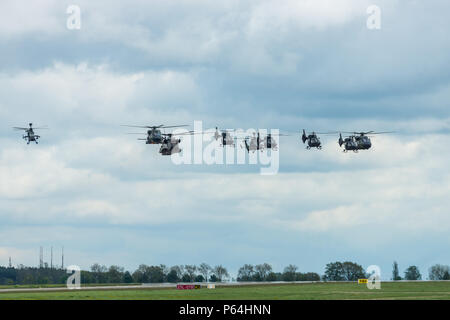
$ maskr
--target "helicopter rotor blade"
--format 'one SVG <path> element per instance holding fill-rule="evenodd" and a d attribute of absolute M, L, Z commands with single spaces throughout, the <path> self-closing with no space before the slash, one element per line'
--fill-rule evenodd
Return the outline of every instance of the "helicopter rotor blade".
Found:
<path fill-rule="evenodd" d="M 183 127 L 187 127 L 190 125 L 177 125 L 167 126 L 161 125 L 156 128 L 174 128 Z"/>
<path fill-rule="evenodd" d="M 125 127 L 141 128 L 152 128 L 154 127 L 145 126 L 131 125 L 119 125 Z"/>
<path fill-rule="evenodd" d="M 339 132 L 337 131 L 333 132 L 314 132 L 315 134 L 326 135 L 332 135 L 339 134 Z"/>
<path fill-rule="evenodd" d="M 270 134 L 272 133 L 266 135 L 275 136 L 290 136 L 292 135 L 280 133 L 278 134 Z"/>
<path fill-rule="evenodd" d="M 188 131 L 189 132 L 175 133 L 170 133 L 167 134 L 165 133 L 160 134 L 166 136 L 185 135 L 188 135 L 201 134 L 204 132 L 200 132 Z"/>
<path fill-rule="evenodd" d="M 138 128 L 153 129 L 160 129 L 171 128 L 186 127 L 190 125 L 181 125 L 165 126 L 162 124 L 160 125 L 154 126 L 150 126 L 132 125 L 121 125 L 119 126 L 130 127 Z"/>
<path fill-rule="evenodd" d="M 377 132 L 373 131 L 361 132 L 348 132 L 342 131 L 342 133 L 344 133 L 354 135 L 360 135 L 377 134 L 382 134 L 395 133 L 395 131 L 391 131 Z"/>
<path fill-rule="evenodd" d="M 387 131 L 383 132 L 372 132 L 369 134 L 382 134 L 395 133 L 395 131 Z"/>

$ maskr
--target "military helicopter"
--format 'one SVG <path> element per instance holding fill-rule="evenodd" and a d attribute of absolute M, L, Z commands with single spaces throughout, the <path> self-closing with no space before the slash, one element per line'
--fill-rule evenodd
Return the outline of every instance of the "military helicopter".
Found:
<path fill-rule="evenodd" d="M 225 146 L 229 145 L 231 146 L 235 146 L 235 137 L 234 139 L 231 135 L 232 129 L 231 131 L 227 130 L 222 131 L 224 132 L 219 132 L 218 127 L 216 127 L 216 130 L 214 134 L 214 137 L 217 141 L 220 137 L 222 139 L 221 142 L 221 146 L 225 147 Z"/>
<path fill-rule="evenodd" d="M 160 134 L 165 137 L 163 138 L 159 152 L 161 155 L 166 156 L 181 152 L 182 150 L 179 146 L 181 139 L 174 138 L 174 136 L 186 135 L 190 135 L 195 134 L 192 130 L 188 132 L 176 134 L 171 133 L 167 134 Z"/>
<path fill-rule="evenodd" d="M 153 126 L 145 126 L 125 125 L 121 125 L 127 127 L 145 128 L 150 129 L 145 133 L 128 133 L 131 134 L 147 134 L 147 138 L 145 139 L 137 139 L 146 141 L 146 144 L 162 144 L 164 140 L 164 134 L 160 132 L 162 131 L 160 129 L 172 128 L 185 127 L 189 125 L 163 126 L 165 125 Z"/>
<path fill-rule="evenodd" d="M 302 139 L 303 143 L 306 143 L 307 141 L 308 145 L 306 147 L 306 149 L 316 148 L 319 150 L 323 149 L 322 148 L 322 145 L 320 139 L 317 135 L 317 134 L 321 134 L 325 135 L 334 134 L 338 132 L 333 132 L 319 133 L 313 132 L 307 135 L 305 131 L 305 129 L 303 129 Z"/>
<path fill-rule="evenodd" d="M 276 141 L 273 137 L 274 136 L 288 136 L 284 134 L 273 134 L 269 133 L 265 137 L 261 139 L 260 132 L 255 133 L 254 132 L 252 137 L 246 137 L 242 140 L 244 140 L 245 147 L 249 153 L 251 150 L 253 153 L 258 150 L 270 149 L 276 151 L 278 150 L 278 145 Z"/>
<path fill-rule="evenodd" d="M 384 134 L 389 133 L 393 133 L 393 131 L 387 132 L 379 132 L 370 131 L 366 132 L 343 132 L 351 135 L 350 136 L 343 138 L 341 132 L 338 142 L 340 146 L 344 145 L 343 152 L 354 151 L 352 152 L 357 152 L 360 150 L 367 150 L 371 148 L 372 144 L 369 135 Z"/>
<path fill-rule="evenodd" d="M 32 127 L 32 123 L 29 123 L 29 127 L 28 128 L 22 127 L 13 127 L 13 129 L 18 130 L 23 130 L 25 131 L 25 135 L 23 135 L 23 139 L 26 140 L 27 140 L 27 145 L 31 144 L 30 143 L 30 142 L 34 142 L 37 144 L 38 144 L 38 140 L 40 137 L 40 136 L 35 134 L 34 131 L 36 129 L 49 129 L 46 127 L 34 128 Z"/>

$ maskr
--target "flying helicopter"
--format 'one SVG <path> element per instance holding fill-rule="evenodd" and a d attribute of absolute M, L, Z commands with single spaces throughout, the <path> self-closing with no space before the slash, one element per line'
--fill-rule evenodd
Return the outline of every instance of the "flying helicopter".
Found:
<path fill-rule="evenodd" d="M 29 123 L 29 127 L 13 127 L 13 129 L 18 130 L 24 130 L 25 132 L 25 133 L 22 138 L 25 140 L 27 140 L 27 145 L 31 144 L 30 143 L 30 142 L 34 142 L 37 144 L 38 144 L 38 140 L 40 137 L 40 136 L 35 134 L 34 131 L 36 129 L 49 129 L 46 127 L 42 127 L 34 128 L 32 127 L 32 123 Z"/>
<path fill-rule="evenodd" d="M 181 153 L 182 149 L 178 146 L 181 141 L 182 140 L 178 138 L 178 139 L 173 136 L 189 135 L 196 134 L 192 131 L 188 132 L 175 134 L 171 133 L 167 134 L 160 134 L 165 137 L 163 138 L 159 152 L 161 155 L 166 156 L 171 155 L 177 153 Z"/>
<path fill-rule="evenodd" d="M 371 135 L 393 133 L 393 131 L 387 132 L 379 132 L 369 131 L 367 132 L 343 132 L 351 135 L 343 138 L 341 132 L 340 134 L 338 142 L 340 146 L 344 145 L 343 153 L 344 152 L 352 151 L 357 152 L 360 150 L 368 150 L 373 146 L 370 139 Z"/>
<path fill-rule="evenodd" d="M 284 134 L 275 134 L 269 133 L 263 138 L 262 139 L 259 131 L 255 134 L 254 132 L 252 137 L 247 137 L 243 138 L 244 143 L 246 148 L 248 152 L 252 151 L 253 153 L 258 150 L 270 149 L 276 151 L 278 150 L 278 145 L 276 141 L 273 137 L 274 136 L 288 136 Z"/>
<path fill-rule="evenodd" d="M 306 141 L 307 143 L 306 149 L 316 148 L 321 151 L 322 147 L 321 141 L 320 138 L 316 135 L 318 134 L 325 135 L 334 134 L 338 132 L 321 132 L 323 133 L 317 132 L 317 133 L 313 131 L 313 132 L 307 135 L 305 131 L 305 129 L 303 129 L 302 140 L 305 145 Z"/>
<path fill-rule="evenodd" d="M 233 130 L 224 130 L 223 132 L 219 132 L 218 127 L 216 127 L 216 130 L 214 134 L 214 137 L 217 141 L 220 137 L 222 139 L 221 142 L 221 146 L 225 147 L 225 146 L 229 145 L 230 146 L 235 146 L 235 142 L 233 141 L 236 139 L 231 136 L 231 132 L 233 132 Z"/>
<path fill-rule="evenodd" d="M 146 134 L 148 138 L 144 139 L 137 139 L 146 141 L 146 144 L 162 144 L 164 140 L 164 135 L 161 131 L 160 129 L 173 128 L 185 127 L 189 125 L 185 125 L 165 126 L 164 125 L 154 126 L 145 126 L 127 125 L 123 125 L 121 126 L 129 127 L 142 128 L 146 128 L 148 129 L 146 133 L 128 133 L 131 134 Z"/>
<path fill-rule="evenodd" d="M 306 135 L 305 129 L 303 129 L 302 140 L 305 145 L 306 140 L 308 142 L 307 149 L 316 148 L 320 150 L 321 149 L 322 149 L 320 138 L 318 137 L 317 136 L 315 132 L 310 133 L 312 134 Z"/>

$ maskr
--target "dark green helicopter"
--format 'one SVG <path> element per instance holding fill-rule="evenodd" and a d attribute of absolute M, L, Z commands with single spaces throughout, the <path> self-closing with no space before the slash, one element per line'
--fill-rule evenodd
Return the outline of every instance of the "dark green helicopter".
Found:
<path fill-rule="evenodd" d="M 141 134 L 146 135 L 148 136 L 144 139 L 140 138 L 137 140 L 141 140 L 146 141 L 146 144 L 161 144 L 164 142 L 165 138 L 164 139 L 165 134 L 161 132 L 161 129 L 185 127 L 189 126 L 187 125 L 183 125 L 167 126 L 163 125 L 153 126 L 148 126 L 126 125 L 121 125 L 121 126 L 137 128 L 143 128 L 148 129 L 146 133 L 128 133 L 131 134 Z"/>
<path fill-rule="evenodd" d="M 322 147 L 321 141 L 320 139 L 317 135 L 317 134 L 328 135 L 333 134 L 337 134 L 337 132 L 325 132 L 321 133 L 319 132 L 317 133 L 313 131 L 313 132 L 307 135 L 305 131 L 305 129 L 303 129 L 302 139 L 303 143 L 307 143 L 306 149 L 316 148 L 321 151 Z"/>
<path fill-rule="evenodd" d="M 379 132 L 370 131 L 366 132 L 343 132 L 351 135 L 343 138 L 341 132 L 340 134 L 338 142 L 341 147 L 343 146 L 343 152 L 354 151 L 352 152 L 357 152 L 360 150 L 368 150 L 372 147 L 372 143 L 370 139 L 371 135 L 393 133 L 393 131 L 387 132 Z"/>

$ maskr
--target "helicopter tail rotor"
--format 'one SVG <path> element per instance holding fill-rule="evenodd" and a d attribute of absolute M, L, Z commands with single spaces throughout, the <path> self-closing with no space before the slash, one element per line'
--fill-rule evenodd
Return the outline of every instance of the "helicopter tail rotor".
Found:
<path fill-rule="evenodd" d="M 343 137 L 342 139 L 342 135 L 340 132 L 339 137 L 339 141 L 338 142 L 341 147 L 344 142 Z"/>
<path fill-rule="evenodd" d="M 307 138 L 305 130 L 303 128 L 302 140 L 304 144 L 307 140 Z"/>

